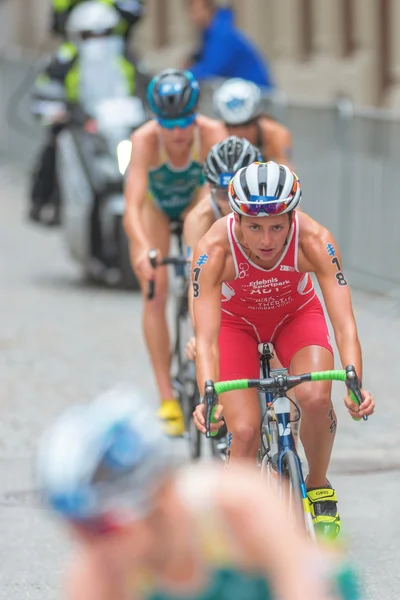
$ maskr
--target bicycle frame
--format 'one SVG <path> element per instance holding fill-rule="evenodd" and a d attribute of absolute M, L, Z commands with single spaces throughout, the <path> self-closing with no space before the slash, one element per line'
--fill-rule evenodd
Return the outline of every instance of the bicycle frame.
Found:
<path fill-rule="evenodd" d="M 289 449 L 294 451 L 297 456 L 296 446 L 292 430 L 290 409 L 291 403 L 290 399 L 286 395 L 281 396 L 276 393 L 264 391 L 262 395 L 265 397 L 266 404 L 265 411 L 262 416 L 260 451 L 261 467 L 267 458 L 268 463 L 272 458 L 272 456 L 267 457 L 268 452 L 262 453 L 263 448 L 265 448 L 264 440 L 266 438 L 269 452 L 273 450 L 270 443 L 277 443 L 277 467 L 278 473 L 282 474 L 282 459 L 283 453 Z M 260 355 L 260 363 L 262 375 L 265 380 L 272 375 L 287 374 L 287 369 L 270 369 L 270 362 L 274 355 L 269 343 L 259 344 L 258 348 Z M 273 409 L 277 426 L 276 430 L 277 436 L 276 440 L 271 440 L 270 419 L 267 411 Z M 264 420 L 267 415 L 267 425 L 268 431 L 264 439 L 265 428 Z"/>
<path fill-rule="evenodd" d="M 297 490 L 298 498 L 301 502 L 303 510 L 305 524 L 311 536 L 315 537 L 309 503 L 300 460 L 297 453 L 291 428 L 290 401 L 286 394 L 287 391 L 304 382 L 317 381 L 342 381 L 346 383 L 351 398 L 359 407 L 363 401 L 360 383 L 353 365 L 348 365 L 346 369 L 314 372 L 297 375 L 289 375 L 286 369 L 271 370 L 270 377 L 262 379 L 243 379 L 215 383 L 211 380 L 205 381 L 206 425 L 206 437 L 210 437 L 210 428 L 212 413 L 218 394 L 229 391 L 253 388 L 266 392 L 272 393 L 277 430 L 277 470 L 279 479 L 281 482 L 286 470 L 292 483 L 292 490 Z M 262 466 L 268 468 L 272 461 L 270 445 L 263 458 Z M 369 418 L 365 415 L 361 418 L 365 421 Z M 361 420 L 353 417 L 357 421 Z"/>

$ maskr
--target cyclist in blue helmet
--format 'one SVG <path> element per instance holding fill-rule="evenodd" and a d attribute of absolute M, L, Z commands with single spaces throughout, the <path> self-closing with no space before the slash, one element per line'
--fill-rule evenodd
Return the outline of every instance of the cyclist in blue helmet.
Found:
<path fill-rule="evenodd" d="M 320 549 L 289 519 L 284 505 L 273 487 L 269 488 L 251 466 L 243 464 L 224 471 L 219 463 L 174 467 L 169 440 L 165 437 L 141 394 L 136 391 L 114 389 L 105 393 L 91 403 L 69 408 L 43 436 L 38 453 L 37 470 L 42 496 L 47 506 L 67 523 L 80 547 L 68 576 L 66 600 L 114 600 L 121 597 L 136 600 L 315 600 L 359 600 L 358 586 L 347 560 L 335 549 Z"/>
<path fill-rule="evenodd" d="M 170 243 L 170 222 L 185 219 L 186 212 L 209 190 L 203 175 L 203 163 L 212 145 L 224 139 L 227 133 L 223 124 L 197 113 L 199 94 L 199 84 L 189 70 L 167 69 L 155 76 L 148 86 L 147 96 L 149 107 L 156 117 L 135 131 L 132 137 L 132 156 L 126 184 L 126 208 L 124 220 L 124 227 L 130 242 L 132 266 L 141 284 L 144 305 L 143 322 L 145 337 L 153 366 L 161 403 L 159 417 L 165 421 L 166 432 L 174 436 L 181 436 L 184 431 L 183 415 L 178 402 L 174 397 L 170 379 L 170 345 L 165 310 L 167 294 L 167 272 L 163 269 L 154 270 L 150 264 L 148 256 L 149 249 L 157 249 L 161 255 L 167 255 Z M 146 299 L 149 279 L 155 279 L 156 297 L 152 300 Z"/>

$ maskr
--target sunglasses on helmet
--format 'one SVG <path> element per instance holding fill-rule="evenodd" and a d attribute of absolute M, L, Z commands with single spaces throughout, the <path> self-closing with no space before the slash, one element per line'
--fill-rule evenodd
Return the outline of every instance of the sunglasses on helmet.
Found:
<path fill-rule="evenodd" d="M 264 212 L 269 215 L 277 215 L 282 213 L 289 207 L 292 200 L 292 196 L 284 200 L 279 200 L 274 196 L 264 196 L 250 195 L 250 202 L 240 202 L 236 197 L 236 201 L 241 212 L 249 216 L 258 216 L 260 212 Z"/>
<path fill-rule="evenodd" d="M 184 129 L 188 127 L 193 124 L 198 114 L 193 114 L 188 116 L 175 119 L 161 118 L 157 118 L 158 124 L 163 128 L 173 130 L 171 129 L 177 128 Z"/>

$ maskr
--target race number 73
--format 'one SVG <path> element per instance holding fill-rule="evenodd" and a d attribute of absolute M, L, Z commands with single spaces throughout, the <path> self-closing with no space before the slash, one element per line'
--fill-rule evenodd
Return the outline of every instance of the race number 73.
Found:
<path fill-rule="evenodd" d="M 202 269 L 199 267 L 197 267 L 193 269 L 194 278 L 193 283 L 193 294 L 194 298 L 198 298 L 200 294 L 200 285 L 198 281 L 200 274 Z"/>
<path fill-rule="evenodd" d="M 202 268 L 206 263 L 208 259 L 208 255 L 206 254 L 202 254 L 198 259 L 196 263 L 196 267 L 193 270 L 193 293 L 194 298 L 198 298 L 200 294 L 200 286 L 199 279 L 202 269 Z"/>

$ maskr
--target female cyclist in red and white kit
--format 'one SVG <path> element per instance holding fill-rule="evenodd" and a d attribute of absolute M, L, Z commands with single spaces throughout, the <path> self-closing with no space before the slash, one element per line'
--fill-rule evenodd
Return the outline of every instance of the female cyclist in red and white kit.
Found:
<path fill-rule="evenodd" d="M 258 343 L 272 341 L 281 362 L 293 374 L 334 368 L 333 354 L 323 310 L 309 274 L 314 273 L 319 283 L 333 328 L 342 364 L 355 366 L 358 377 L 362 377 L 362 358 L 348 285 L 342 270 L 341 258 L 335 241 L 329 231 L 305 214 L 295 210 L 301 199 L 300 179 L 287 167 L 273 162 L 253 164 L 238 171 L 229 185 L 229 202 L 233 213 L 215 223 L 196 247 L 192 261 L 197 377 L 201 394 L 206 380 L 223 380 L 239 378 L 259 378 Z M 340 528 L 336 495 L 326 478 L 336 430 L 336 417 L 331 400 L 331 382 L 305 383 L 296 388 L 296 397 L 302 412 L 300 435 L 309 465 L 308 494 L 315 523 Z M 255 458 L 259 443 L 260 409 L 256 390 L 249 389 L 225 393 L 216 413 L 217 418 L 223 413 L 229 430 L 232 434 L 231 458 Z M 351 415 L 357 418 L 373 413 L 375 403 L 370 393 L 363 389 L 363 404 L 358 408 L 347 395 L 344 401 Z M 204 406 L 200 404 L 195 413 L 195 421 L 198 428 L 205 433 Z M 216 429 L 222 425 L 221 421 L 212 427 Z"/>

